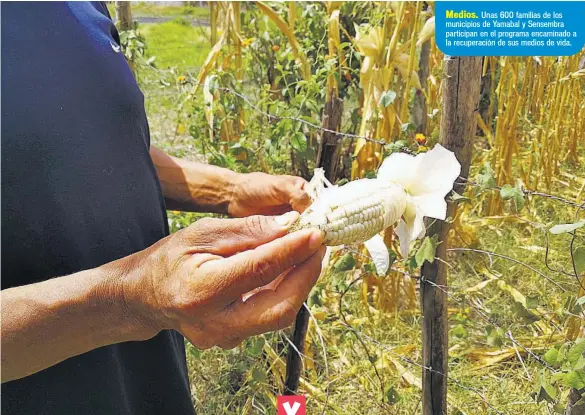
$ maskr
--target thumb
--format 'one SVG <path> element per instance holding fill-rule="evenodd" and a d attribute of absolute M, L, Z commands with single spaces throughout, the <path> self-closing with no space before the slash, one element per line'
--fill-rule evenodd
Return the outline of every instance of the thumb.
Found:
<path fill-rule="evenodd" d="M 211 275 L 223 275 L 217 283 L 221 290 L 230 298 L 239 299 L 241 295 L 268 284 L 288 269 L 301 263 L 316 252 L 323 244 L 323 235 L 321 231 L 307 229 L 295 232 L 257 247 L 254 249 L 239 253 L 228 258 L 207 262 L 200 268 Z"/>
<path fill-rule="evenodd" d="M 299 177 L 288 176 L 284 176 L 285 179 L 283 185 L 280 189 L 282 196 L 288 203 L 292 209 L 298 212 L 303 212 L 312 202 L 309 196 L 305 190 L 305 187 L 308 183 L 303 179 Z"/>

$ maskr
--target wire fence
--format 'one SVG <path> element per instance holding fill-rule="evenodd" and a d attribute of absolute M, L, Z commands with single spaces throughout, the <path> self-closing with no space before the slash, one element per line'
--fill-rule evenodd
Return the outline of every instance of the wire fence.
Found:
<path fill-rule="evenodd" d="M 363 275 L 351 282 L 347 288 L 339 297 L 339 320 L 344 327 L 355 336 L 368 357 L 371 358 L 368 344 L 380 349 L 406 364 L 420 370 L 446 377 L 449 383 L 472 394 L 494 414 L 505 414 L 504 409 L 491 402 L 482 391 L 464 382 L 394 351 L 393 347 L 380 341 L 351 325 L 344 314 L 343 300 L 345 295 L 362 280 Z M 326 132 L 341 138 L 348 138 L 352 140 L 363 140 L 383 146 L 389 143 L 385 138 L 376 138 L 338 131 L 328 129 L 298 116 L 271 113 L 254 103 L 256 100 L 228 87 L 218 87 L 217 91 L 234 96 L 259 116 L 270 122 L 286 119 L 299 123 L 319 133 Z M 533 351 L 531 346 L 524 344 L 513 334 L 512 327 L 504 327 L 483 308 L 474 302 L 466 302 L 475 314 L 487 324 L 505 333 L 505 339 L 516 352 L 516 357 L 528 378 L 533 378 L 525 364 L 531 362 L 555 374 L 557 369 L 548 364 L 543 358 Z M 489 259 L 486 269 L 490 269 L 495 259 L 507 261 L 537 275 L 549 283 L 551 288 L 563 292 L 567 291 L 566 281 L 560 281 L 531 265 L 516 258 L 500 253 L 466 246 L 446 249 L 449 255 L 453 256 L 464 253 L 484 256 Z M 402 269 L 394 267 L 392 271 L 401 273 L 417 281 L 420 285 L 424 284 L 445 294 L 450 300 L 455 301 L 466 296 L 464 291 L 454 292 L 447 287 L 438 285 L 419 275 L 414 275 Z M 179 99 L 179 94 L 188 94 L 192 86 L 163 85 L 160 89 L 148 91 L 145 95 L 146 100 L 164 97 L 175 97 Z M 573 201 L 563 197 L 523 188 L 525 196 L 543 198 L 563 204 L 570 208 L 577 208 L 577 213 L 584 207 L 585 203 L 578 201 Z M 484 191 L 501 191 L 500 187 L 496 186 L 486 189 L 475 182 L 461 176 L 459 182 L 473 188 L 480 188 Z M 556 324 L 551 317 L 543 320 L 554 329 L 554 333 L 564 336 L 563 329 Z M 327 362 L 326 345 L 319 330 L 320 341 L 325 361 L 327 376 L 329 369 Z M 327 408 L 327 400 L 329 396 L 329 383 L 327 383 L 326 399 L 323 405 L 323 414 Z M 384 384 L 373 362 L 373 369 L 377 376 L 383 390 Z M 364 255 L 355 249 L 345 248 L 354 255 Z M 579 276 L 572 272 L 563 273 L 574 276 L 579 282 Z M 161 74 L 157 68 L 151 68 L 156 73 Z M 548 236 L 547 238 L 547 259 L 548 257 Z M 550 268 L 547 263 L 548 270 L 559 272 Z M 319 331 L 317 320 L 314 321 Z M 585 314 L 577 317 L 585 318 Z M 302 355 L 302 359 L 308 358 Z"/>

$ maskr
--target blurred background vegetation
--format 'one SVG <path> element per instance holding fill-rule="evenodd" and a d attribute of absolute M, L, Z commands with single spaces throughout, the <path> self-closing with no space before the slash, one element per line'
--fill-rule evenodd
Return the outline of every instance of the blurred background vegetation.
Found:
<path fill-rule="evenodd" d="M 145 98 L 153 144 L 172 154 L 237 170 L 293 174 L 310 178 L 315 162 L 324 108 L 329 99 L 343 99 L 342 133 L 339 180 L 373 176 L 383 157 L 395 151 L 423 152 L 437 143 L 441 114 L 441 87 L 443 56 L 434 43 L 433 2 L 355 2 L 253 3 L 131 3 L 133 26 L 121 32 L 123 44 Z M 585 301 L 585 51 L 572 57 L 495 57 L 485 58 L 472 166 L 466 194 L 452 196 L 460 204 L 449 248 L 449 320 L 450 324 L 448 401 L 451 414 L 583 414 L 585 406 L 573 406 L 585 387 L 583 326 Z M 374 275 L 368 260 L 357 249 L 335 252 L 331 265 L 307 302 L 312 312 L 300 391 L 308 396 L 308 413 L 375 414 L 412 414 L 421 413 L 421 319 L 418 292 L 420 277 L 418 258 L 401 258 L 389 231 L 387 238 L 395 259 L 392 270 L 384 277 Z M 253 338 L 231 351 L 215 349 L 203 352 L 187 345 L 193 400 L 200 414 L 275 413 L 275 396 L 281 394 L 289 335 L 286 331 Z M 187 226 L 202 215 L 168 212 L 172 232 Z"/>

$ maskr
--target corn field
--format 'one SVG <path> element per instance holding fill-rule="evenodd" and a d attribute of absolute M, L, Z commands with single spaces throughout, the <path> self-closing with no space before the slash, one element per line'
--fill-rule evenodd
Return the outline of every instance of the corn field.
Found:
<path fill-rule="evenodd" d="M 276 396 L 286 392 L 307 395 L 307 414 L 585 414 L 585 50 L 571 57 L 496 57 L 459 58 L 443 55 L 434 42 L 434 2 L 258 2 L 210 2 L 206 39 L 197 47 L 206 52 L 200 66 L 180 70 L 158 66 L 147 37 L 144 49 L 129 51 L 151 117 L 174 115 L 162 126 L 151 122 L 155 142 L 170 152 L 237 170 L 299 175 L 309 180 L 315 167 L 323 167 L 332 184 L 375 176 L 384 158 L 394 153 L 423 154 L 439 143 L 453 150 L 465 167 L 448 199 L 450 212 L 445 222 L 427 221 L 427 236 L 415 244 L 404 258 L 392 228 L 383 233 L 393 263 L 386 275 L 377 275 L 362 244 L 336 249 L 293 328 L 248 340 L 233 351 L 213 350 L 202 352 L 187 344 L 194 404 L 200 413 L 276 413 Z M 199 216 L 168 212 L 172 230 L 190 225 Z M 452 71 L 469 80 L 453 92 Z M 157 104 L 163 95 L 172 108 Z M 186 46 L 181 55 L 196 50 Z M 140 25 L 130 32 L 139 35 Z"/>

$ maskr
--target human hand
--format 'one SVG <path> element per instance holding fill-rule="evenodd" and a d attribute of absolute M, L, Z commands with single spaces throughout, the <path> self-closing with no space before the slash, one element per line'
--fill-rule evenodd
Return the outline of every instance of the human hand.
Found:
<path fill-rule="evenodd" d="M 292 324 L 298 311 L 318 278 L 325 249 L 322 245 L 322 235 L 319 231 L 307 230 L 286 234 L 288 227 L 299 217 L 295 211 L 278 217 L 253 216 L 242 219 L 203 219 L 137 254 L 127 266 L 130 270 L 124 289 L 124 297 L 130 313 L 138 316 L 143 325 L 149 328 L 153 335 L 163 329 L 174 329 L 180 332 L 199 348 L 205 349 L 216 345 L 225 348 L 233 348 L 249 336 L 284 328 Z M 244 301 L 242 295 L 269 283 L 292 268 L 274 291 L 261 291 Z"/>
<path fill-rule="evenodd" d="M 253 215 L 276 215 L 292 210 L 302 212 L 310 205 L 311 201 L 304 189 L 307 182 L 299 177 L 283 175 L 271 175 L 263 173 L 239 174 L 232 185 L 231 199 L 227 209 L 229 215 L 233 217 L 243 217 Z"/>

